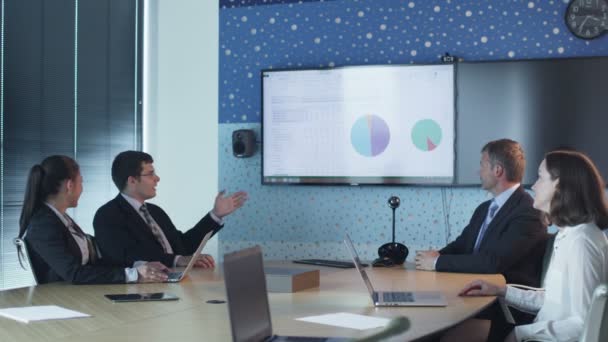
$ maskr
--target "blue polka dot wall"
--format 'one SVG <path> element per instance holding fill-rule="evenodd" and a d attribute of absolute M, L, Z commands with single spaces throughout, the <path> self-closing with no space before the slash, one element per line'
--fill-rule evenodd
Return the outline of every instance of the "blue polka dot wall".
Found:
<path fill-rule="evenodd" d="M 397 240 L 406 244 L 410 249 L 439 248 L 455 238 L 467 223 L 475 207 L 488 198 L 485 192 L 477 188 L 457 188 L 398 186 L 261 186 L 261 154 L 244 160 L 232 157 L 231 134 L 235 129 L 250 128 L 260 132 L 261 106 L 260 69 L 325 67 L 371 64 L 437 63 L 446 52 L 468 61 L 608 56 L 608 35 L 589 41 L 576 38 L 565 27 L 564 16 L 568 1 L 558 0 L 529 1 L 519 0 L 484 1 L 374 0 L 323 1 L 221 0 L 220 7 L 219 144 L 219 187 L 231 191 L 243 189 L 249 193 L 251 199 L 242 209 L 227 218 L 226 226 L 220 234 L 220 254 L 256 244 L 262 245 L 266 257 L 277 259 L 312 257 L 346 259 L 348 255 L 341 240 L 347 231 L 358 246 L 363 258 L 372 259 L 380 245 L 391 240 L 391 212 L 385 201 L 392 195 L 401 196 L 401 206 L 397 211 Z"/>
<path fill-rule="evenodd" d="M 364 1 L 351 0 L 347 1 L 309 2 L 231 8 L 220 10 L 220 123 L 260 122 L 259 70 L 267 68 L 297 68 L 368 64 L 419 63 L 435 62 L 446 52 L 470 61 L 606 55 L 608 51 L 608 36 L 592 41 L 585 41 L 575 38 L 564 25 L 565 1 L 408 1 L 382 0 Z"/>

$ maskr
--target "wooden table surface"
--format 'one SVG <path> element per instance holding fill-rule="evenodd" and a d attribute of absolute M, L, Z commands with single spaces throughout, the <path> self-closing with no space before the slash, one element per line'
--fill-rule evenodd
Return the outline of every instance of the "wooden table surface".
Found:
<path fill-rule="evenodd" d="M 214 299 L 226 299 L 221 266 L 213 270 L 194 269 L 182 282 L 175 284 L 76 285 L 57 283 L 0 292 L 0 308 L 34 305 L 56 305 L 89 314 L 94 317 L 68 320 L 37 322 L 26 324 L 0 317 L 0 341 L 133 341 L 231 341 L 230 327 L 227 304 L 211 304 L 205 302 Z M 504 285 L 504 278 L 500 275 L 480 275 L 418 271 L 405 267 L 367 269 L 376 290 L 437 290 L 443 292 L 448 302 L 447 307 L 430 307 L 374 308 L 363 282 L 355 269 L 342 269 L 298 265 L 283 261 L 270 262 L 265 265 L 301 268 L 319 268 L 321 272 L 320 287 L 294 293 L 269 293 L 274 333 L 282 335 L 355 337 L 368 335 L 380 329 L 361 331 L 293 320 L 305 316 L 345 312 L 389 318 L 404 315 L 411 320 L 411 328 L 398 340 L 412 340 L 445 329 L 473 316 L 494 301 L 493 297 L 462 298 L 456 294 L 468 282 L 475 279 L 483 279 Z M 180 297 L 179 301 L 161 302 L 113 303 L 105 298 L 104 293 L 169 292 Z"/>

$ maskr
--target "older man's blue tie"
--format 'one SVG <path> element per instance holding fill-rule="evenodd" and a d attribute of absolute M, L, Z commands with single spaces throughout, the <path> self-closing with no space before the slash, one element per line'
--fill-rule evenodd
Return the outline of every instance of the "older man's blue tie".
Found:
<path fill-rule="evenodd" d="M 474 248 L 474 253 L 477 253 L 478 251 L 484 236 L 491 221 L 496 213 L 496 212 L 499 207 L 497 203 L 493 200 L 489 208 L 486 218 L 483 223 L 479 232 Z"/>

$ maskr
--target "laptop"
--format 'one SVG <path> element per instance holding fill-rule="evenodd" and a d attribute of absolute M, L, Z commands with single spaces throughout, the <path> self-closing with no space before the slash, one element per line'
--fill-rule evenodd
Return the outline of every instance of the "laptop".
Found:
<path fill-rule="evenodd" d="M 196 250 L 192 255 L 193 256 L 188 264 L 184 270 L 180 271 L 170 272 L 167 274 L 168 278 L 165 282 L 171 283 L 180 282 L 194 266 L 196 262 L 196 256 L 200 255 L 204 247 L 213 234 L 213 230 L 206 234 Z"/>
<path fill-rule="evenodd" d="M 347 234 L 344 241 L 350 253 L 354 263 L 369 292 L 375 307 L 398 306 L 433 306 L 442 307 L 447 306 L 447 302 L 441 292 L 437 291 L 408 291 L 404 292 L 382 291 L 375 291 L 371 282 L 366 272 L 362 266 L 359 257 L 349 236 Z"/>
<path fill-rule="evenodd" d="M 325 259 L 299 259 L 297 260 L 293 260 L 293 263 L 305 264 L 309 264 L 319 266 L 323 266 L 341 268 L 355 268 L 355 264 L 350 261 L 333 260 Z M 367 264 L 363 264 L 363 266 L 368 266 Z"/>
<path fill-rule="evenodd" d="M 347 341 L 347 339 L 337 338 L 311 337 L 285 336 L 278 336 L 273 334 L 263 263 L 262 252 L 259 246 L 250 248 L 224 255 L 224 276 L 233 342 L 285 341 L 313 342 L 324 341 L 332 342 L 337 341 Z"/>

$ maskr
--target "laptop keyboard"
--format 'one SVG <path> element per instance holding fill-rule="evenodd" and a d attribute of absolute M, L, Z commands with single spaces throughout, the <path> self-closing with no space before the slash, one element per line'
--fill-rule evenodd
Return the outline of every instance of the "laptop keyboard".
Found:
<path fill-rule="evenodd" d="M 414 302 L 414 297 L 413 293 L 409 292 L 386 292 L 382 293 L 382 298 L 384 302 Z"/>

